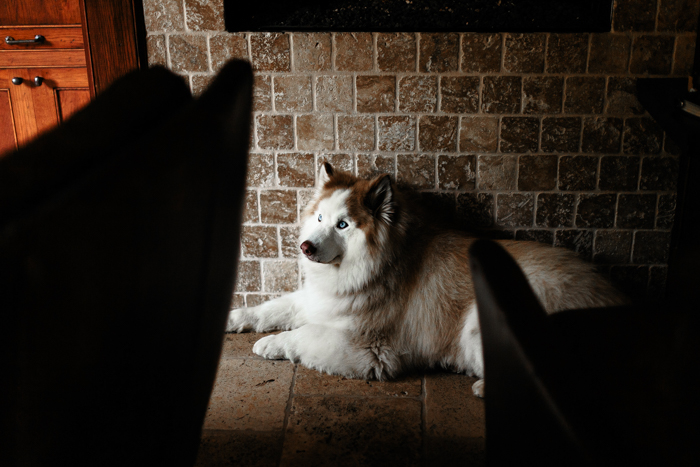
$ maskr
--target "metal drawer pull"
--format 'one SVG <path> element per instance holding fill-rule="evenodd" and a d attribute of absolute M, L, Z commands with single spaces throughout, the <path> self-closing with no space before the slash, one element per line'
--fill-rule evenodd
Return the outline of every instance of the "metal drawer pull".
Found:
<path fill-rule="evenodd" d="M 41 86 L 44 80 L 45 79 L 39 76 L 37 76 L 34 78 L 34 82 L 35 86 Z"/>
<path fill-rule="evenodd" d="M 14 85 L 20 85 L 24 81 L 23 78 L 19 77 L 15 77 L 11 80 Z"/>
<path fill-rule="evenodd" d="M 25 44 L 37 44 L 45 42 L 45 37 L 41 35 L 37 35 L 32 39 L 20 40 L 16 40 L 10 36 L 6 36 L 5 40 L 6 44 L 10 45 Z"/>

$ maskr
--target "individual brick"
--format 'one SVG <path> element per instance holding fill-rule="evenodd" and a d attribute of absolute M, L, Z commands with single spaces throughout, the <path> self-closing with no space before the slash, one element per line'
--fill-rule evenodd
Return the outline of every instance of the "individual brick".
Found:
<path fill-rule="evenodd" d="M 167 62 L 165 36 L 163 35 L 151 35 L 147 37 L 147 43 L 148 65 L 151 67 L 159 65 L 162 66 L 167 66 Z"/>
<path fill-rule="evenodd" d="M 209 71 L 207 52 L 207 40 L 205 36 L 180 34 L 178 35 L 171 35 L 169 41 L 169 48 L 171 63 L 171 70 L 175 72 L 205 72 Z"/>
<path fill-rule="evenodd" d="M 335 75 L 327 76 L 325 75 L 316 77 L 316 102 L 317 110 L 321 112 L 336 112 L 347 113 L 352 112 L 353 108 L 352 76 L 346 75 Z"/>
<path fill-rule="evenodd" d="M 647 229 L 651 229 L 654 227 L 657 198 L 656 194 L 621 194 L 619 199 L 616 224 L 618 228 Z"/>
<path fill-rule="evenodd" d="M 521 193 L 507 194 L 499 193 L 497 196 L 497 203 L 496 224 L 507 227 L 530 227 L 533 223 L 534 195 L 530 193 Z"/>
<path fill-rule="evenodd" d="M 497 152 L 498 146 L 498 129 L 499 121 L 497 117 L 461 117 L 460 132 L 459 150 L 463 152 L 479 152 L 492 153 Z"/>
<path fill-rule="evenodd" d="M 679 167 L 679 162 L 677 157 L 648 157 L 643 159 L 640 184 L 640 189 L 645 190 L 674 191 L 677 189 L 677 183 Z"/>
<path fill-rule="evenodd" d="M 478 180 L 478 189 L 486 191 L 507 191 L 516 189 L 517 160 L 517 156 L 484 156 L 480 155 L 477 160 Z"/>
<path fill-rule="evenodd" d="M 296 191 L 292 190 L 262 190 L 260 193 L 261 217 L 262 224 L 294 224 L 297 220 L 297 198 Z"/>
<path fill-rule="evenodd" d="M 297 143 L 298 148 L 302 150 L 330 150 L 334 148 L 334 122 L 332 114 L 310 114 L 308 115 L 302 115 L 298 116 L 296 121 Z"/>
<path fill-rule="evenodd" d="M 627 72 L 631 45 L 631 37 L 625 34 L 600 33 L 591 35 L 591 46 L 588 67 L 589 73 L 621 74 Z"/>
<path fill-rule="evenodd" d="M 493 226 L 494 212 L 494 196 L 490 193 L 459 193 L 457 199 L 457 216 L 461 225 L 472 229 L 487 228 Z"/>
<path fill-rule="evenodd" d="M 656 228 L 663 229 L 671 229 L 674 222 L 677 196 L 674 192 L 673 194 L 662 194 L 659 196 L 657 217 L 656 222 Z"/>
<path fill-rule="evenodd" d="M 392 76 L 367 76 L 363 75 L 356 78 L 357 108 L 357 112 L 391 112 L 395 110 L 396 79 Z"/>
<path fill-rule="evenodd" d="M 550 193 L 540 193 L 537 197 L 535 224 L 538 227 L 573 227 L 575 208 L 575 196 L 572 194 Z"/>
<path fill-rule="evenodd" d="M 250 38 L 252 63 L 254 71 L 286 72 L 291 71 L 290 42 L 288 34 L 280 33 L 251 33 Z"/>
<path fill-rule="evenodd" d="M 697 1 L 691 0 L 660 0 L 660 5 L 657 20 L 657 31 L 670 32 L 693 32 L 697 30 L 698 20 L 700 5 Z"/>
<path fill-rule="evenodd" d="M 342 150 L 361 150 L 359 151 L 373 150 L 375 145 L 374 117 L 370 116 L 337 116 L 338 130 L 338 147 Z"/>
<path fill-rule="evenodd" d="M 483 84 L 481 110 L 485 113 L 519 113 L 521 108 L 521 83 L 522 78 L 518 76 L 484 76 Z"/>
<path fill-rule="evenodd" d="M 277 155 L 277 176 L 280 186 L 289 187 L 315 187 L 315 177 L 314 154 L 290 153 L 281 153 Z M 293 196 L 292 204 L 296 205 L 296 197 Z M 294 192 L 284 191 L 279 193 L 289 194 Z"/>
<path fill-rule="evenodd" d="M 411 72 L 416 71 L 416 41 L 415 34 L 411 33 L 379 33 L 377 36 L 377 63 L 379 71 L 400 72 Z"/>
<path fill-rule="evenodd" d="M 290 75 L 286 76 L 274 76 L 274 99 L 275 109 L 279 112 L 309 112 L 313 111 L 312 89 L 311 76 Z"/>
<path fill-rule="evenodd" d="M 615 220 L 615 209 L 617 198 L 615 194 L 580 194 L 576 217 L 576 227 L 606 228 L 613 228 Z"/>
<path fill-rule="evenodd" d="M 582 123 L 580 117 L 543 117 L 542 122 L 541 149 L 546 152 L 578 152 L 580 144 Z"/>
<path fill-rule="evenodd" d="M 283 257 L 288 258 L 297 258 L 300 254 L 300 244 L 299 239 L 300 231 L 300 227 L 280 227 L 281 252 Z"/>
<path fill-rule="evenodd" d="M 395 167 L 395 157 L 390 155 L 361 154 L 357 156 L 357 167 L 358 177 L 369 179 L 382 174 L 389 174 L 393 176 L 396 170 Z"/>
<path fill-rule="evenodd" d="M 455 152 L 457 145 L 457 132 L 458 118 L 450 116 L 421 116 L 419 119 L 419 146 L 421 151 L 428 151 Z"/>
<path fill-rule="evenodd" d="M 258 115 L 256 118 L 256 127 L 258 143 L 259 147 L 265 149 L 293 149 L 294 145 L 294 130 L 293 117 L 290 115 Z"/>
<path fill-rule="evenodd" d="M 331 70 L 331 33 L 294 33 L 292 37 L 293 44 L 294 64 L 295 71 L 327 71 Z"/>
<path fill-rule="evenodd" d="M 525 114 L 545 114 L 560 113 L 562 108 L 563 86 L 564 81 L 562 77 L 543 76 L 535 76 L 533 77 L 525 77 L 523 81 L 523 87 L 522 112 Z"/>
<path fill-rule="evenodd" d="M 477 77 L 461 76 L 457 77 L 443 77 L 440 78 L 440 110 L 444 112 L 453 113 L 474 113 L 478 112 L 480 79 Z"/>
<path fill-rule="evenodd" d="M 588 117 L 583 119 L 582 151 L 586 153 L 619 153 L 622 138 L 623 120 L 619 118 Z"/>
<path fill-rule="evenodd" d="M 546 35 L 542 34 L 534 34 L 507 34 L 505 40 L 504 71 L 515 73 L 542 73 L 544 70 L 544 56 Z"/>
<path fill-rule="evenodd" d="M 632 47 L 632 52 L 630 66 L 631 73 L 638 74 L 659 74 L 663 75 L 670 74 L 671 70 L 675 39 L 673 36 L 655 35 L 643 35 L 634 37 Z"/>
<path fill-rule="evenodd" d="M 411 151 L 415 149 L 416 129 L 416 121 L 415 117 L 409 116 L 378 116 L 378 149 L 381 151 Z"/>
<path fill-rule="evenodd" d="M 566 81 L 566 91 L 564 105 L 564 113 L 570 113 L 581 114 L 602 113 L 603 109 L 605 90 L 605 78 L 601 77 L 568 77 Z"/>
<path fill-rule="evenodd" d="M 209 44 L 212 66 L 212 70 L 215 72 L 219 71 L 227 61 L 233 58 L 248 59 L 248 50 L 246 39 L 244 34 L 240 34 L 221 33 L 209 37 Z"/>
<path fill-rule="evenodd" d="M 629 263 L 632 244 L 632 232 L 623 230 L 598 230 L 595 235 L 593 261 L 597 263 L 614 264 L 620 264 Z"/>
<path fill-rule="evenodd" d="M 638 100 L 636 96 L 636 80 L 633 78 L 610 77 L 608 81 L 607 98 L 605 114 L 640 115 L 644 113 L 644 108 Z"/>
<path fill-rule="evenodd" d="M 245 307 L 245 296 L 244 294 L 234 293 L 232 299 L 230 306 L 231 310 L 239 308 Z"/>
<path fill-rule="evenodd" d="M 605 191 L 636 191 L 638 186 L 640 161 L 638 157 L 624 156 L 603 156 L 601 159 L 600 171 L 599 188 Z"/>
<path fill-rule="evenodd" d="M 261 226 L 252 226 L 242 225 L 241 241 L 242 255 L 247 258 L 270 258 L 278 256 L 278 251 L 277 230 L 275 227 Z"/>
<path fill-rule="evenodd" d="M 636 264 L 665 264 L 668 262 L 671 242 L 671 232 L 649 231 L 636 231 L 635 236 L 632 258 L 632 262 Z"/>
<path fill-rule="evenodd" d="M 692 71 L 695 54 L 696 39 L 696 35 L 680 35 L 676 37 L 673 65 L 673 74 L 677 76 L 687 76 L 692 74 Z"/>
<path fill-rule="evenodd" d="M 259 261 L 238 261 L 237 278 L 235 288 L 235 292 L 260 292 L 262 287 L 261 280 L 261 267 Z"/>
<path fill-rule="evenodd" d="M 520 156 L 519 160 L 518 183 L 518 190 L 523 191 L 546 191 L 555 189 L 557 181 L 557 169 L 558 163 L 557 156 L 551 155 L 532 155 L 530 156 Z"/>
<path fill-rule="evenodd" d="M 316 172 L 317 174 L 322 165 L 327 161 L 334 169 L 354 174 L 354 160 L 352 155 L 348 154 L 324 154 L 318 156 L 318 162 Z"/>
<path fill-rule="evenodd" d="M 459 35 L 456 33 L 422 33 L 420 37 L 420 48 L 419 71 L 435 73 L 458 71 L 459 61 Z"/>
<path fill-rule="evenodd" d="M 596 183 L 596 177 L 598 166 L 598 158 L 593 156 L 561 156 L 559 163 L 559 189 L 563 191 L 589 191 L 595 189 Z"/>
<path fill-rule="evenodd" d="M 191 75 L 191 90 L 193 96 L 198 96 L 202 94 L 215 78 L 215 75 Z"/>
<path fill-rule="evenodd" d="M 254 294 L 250 293 L 246 295 L 246 307 L 253 307 L 261 305 L 266 302 L 274 299 L 279 297 L 279 294 Z"/>
<path fill-rule="evenodd" d="M 299 269 L 297 261 L 263 261 L 262 266 L 264 281 L 264 291 L 270 293 L 280 293 L 293 292 L 298 288 L 299 278 Z"/>
<path fill-rule="evenodd" d="M 273 186 L 275 181 L 274 170 L 274 160 L 272 154 L 261 154 L 251 153 L 249 156 L 249 160 L 248 164 L 246 186 L 251 187 L 269 187 Z"/>
<path fill-rule="evenodd" d="M 588 50 L 589 34 L 567 34 L 550 34 L 547 41 L 546 68 L 546 72 L 551 73 L 560 73 L 573 74 L 584 73 L 586 69 Z"/>
<path fill-rule="evenodd" d="M 615 31 L 653 31 L 655 27 L 655 19 L 657 8 L 657 0 L 618 0 L 614 2 L 613 17 L 613 27 Z"/>
<path fill-rule="evenodd" d="M 145 24 L 147 32 L 162 31 L 179 31 L 184 30 L 184 20 L 182 4 L 180 0 L 143 0 L 144 16 Z"/>
<path fill-rule="evenodd" d="M 399 79 L 399 111 L 404 112 L 434 112 L 437 107 L 437 76 L 407 76 Z"/>
<path fill-rule="evenodd" d="M 517 231 L 516 230 L 515 239 L 519 241 L 533 241 L 545 244 L 552 245 L 554 240 L 554 233 L 549 230 L 522 229 Z"/>
<path fill-rule="evenodd" d="M 502 152 L 509 153 L 515 153 L 536 152 L 538 148 L 539 132 L 539 118 L 535 117 L 503 117 L 501 122 L 500 139 L 500 148 Z"/>
<path fill-rule="evenodd" d="M 583 259 L 590 260 L 592 256 L 593 234 L 592 230 L 568 229 L 563 230 L 557 230 L 555 233 L 554 242 L 554 246 L 566 248 L 579 254 Z"/>
<path fill-rule="evenodd" d="M 246 190 L 245 195 L 245 200 L 243 218 L 243 222 L 248 223 L 259 223 L 258 208 L 258 202 L 257 191 L 253 190 Z"/>
<path fill-rule="evenodd" d="M 440 155 L 438 158 L 438 189 L 445 190 L 472 190 L 475 188 L 476 174 L 476 158 L 472 155 L 460 155 L 456 156 L 450 155 Z"/>
<path fill-rule="evenodd" d="M 371 33 L 362 32 L 358 33 L 334 33 L 335 49 L 335 69 L 339 71 L 369 71 L 373 69 L 373 39 Z"/>
<path fill-rule="evenodd" d="M 499 72 L 501 68 L 501 53 L 503 38 L 501 34 L 467 33 L 462 36 L 462 54 L 461 71 L 469 73 L 480 73 Z"/>
<path fill-rule="evenodd" d="M 225 30 L 224 19 L 224 0 L 184 0 L 185 15 L 187 28 L 194 31 L 221 31 Z"/>
<path fill-rule="evenodd" d="M 421 154 L 417 155 L 397 155 L 397 182 L 415 189 L 426 189 L 435 188 L 435 157 L 427 154 Z"/>
<path fill-rule="evenodd" d="M 652 118 L 627 118 L 625 122 L 623 133 L 623 143 L 622 147 L 625 154 L 657 154 L 661 152 L 663 137 L 663 131 Z"/>
<path fill-rule="evenodd" d="M 268 112 L 272 110 L 271 77 L 268 75 L 262 75 L 258 74 L 254 76 L 253 93 L 253 110 L 255 111 Z"/>

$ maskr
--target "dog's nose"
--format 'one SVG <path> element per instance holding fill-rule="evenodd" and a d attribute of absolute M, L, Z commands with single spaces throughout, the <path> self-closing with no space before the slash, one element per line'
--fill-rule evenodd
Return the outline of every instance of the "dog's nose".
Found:
<path fill-rule="evenodd" d="M 302 243 L 300 247 L 302 251 L 306 256 L 310 256 L 316 252 L 316 247 L 311 242 L 307 240 Z"/>

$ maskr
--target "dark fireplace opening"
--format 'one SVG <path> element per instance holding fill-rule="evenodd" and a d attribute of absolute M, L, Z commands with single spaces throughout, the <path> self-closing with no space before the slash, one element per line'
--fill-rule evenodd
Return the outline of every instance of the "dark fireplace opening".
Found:
<path fill-rule="evenodd" d="M 240 2 L 236 0 L 224 0 L 224 10 L 226 29 L 231 32 L 244 31 L 313 31 L 438 32 L 446 31 L 457 32 L 603 32 L 611 31 L 612 0 L 426 0 L 270 0 L 258 2 Z"/>

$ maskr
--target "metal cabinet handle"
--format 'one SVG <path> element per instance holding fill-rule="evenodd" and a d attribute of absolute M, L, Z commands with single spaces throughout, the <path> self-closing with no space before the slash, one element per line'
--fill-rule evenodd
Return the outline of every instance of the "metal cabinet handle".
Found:
<path fill-rule="evenodd" d="M 23 83 L 23 78 L 19 77 L 15 77 L 11 80 L 14 85 L 19 85 Z"/>
<path fill-rule="evenodd" d="M 6 44 L 10 45 L 25 44 L 37 44 L 45 42 L 45 37 L 41 35 L 35 35 L 34 39 L 16 40 L 10 36 L 6 36 L 5 40 Z"/>
<path fill-rule="evenodd" d="M 34 82 L 35 86 L 41 86 L 44 80 L 45 79 L 39 76 L 37 76 L 34 78 Z"/>

